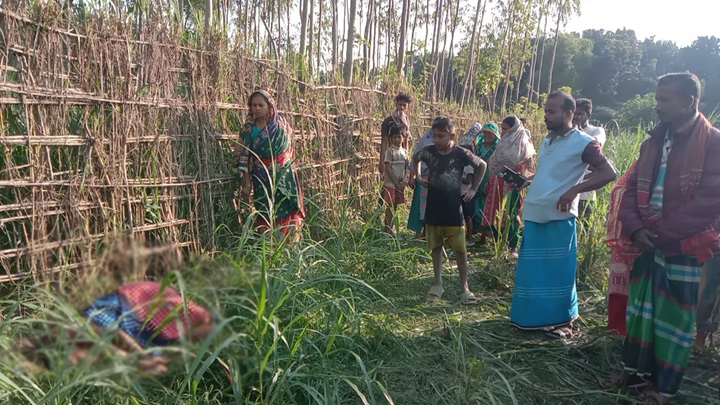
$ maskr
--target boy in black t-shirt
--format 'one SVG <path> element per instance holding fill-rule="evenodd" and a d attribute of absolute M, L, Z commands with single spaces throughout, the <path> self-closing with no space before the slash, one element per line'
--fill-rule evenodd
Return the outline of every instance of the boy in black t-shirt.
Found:
<path fill-rule="evenodd" d="M 429 175 L 428 180 L 418 179 L 419 183 L 428 188 L 427 204 L 425 219 L 427 244 L 432 253 L 435 280 L 428 294 L 428 301 L 440 300 L 444 291 L 442 284 L 442 249 L 446 241 L 456 254 L 461 286 L 461 303 L 466 304 L 474 304 L 478 301 L 468 287 L 468 265 L 464 221 L 462 206 L 463 201 L 470 201 L 475 195 L 486 170 L 486 163 L 467 149 L 456 146 L 454 141 L 456 136 L 452 122 L 447 118 L 442 117 L 433 122 L 434 143 L 414 154 L 411 165 L 416 168 L 416 173 L 420 172 L 420 162 L 424 162 L 428 168 Z M 473 182 L 469 190 L 461 193 L 461 185 L 464 168 L 469 165 L 475 169 Z M 414 174 L 412 173 L 408 184 L 414 184 Z"/>

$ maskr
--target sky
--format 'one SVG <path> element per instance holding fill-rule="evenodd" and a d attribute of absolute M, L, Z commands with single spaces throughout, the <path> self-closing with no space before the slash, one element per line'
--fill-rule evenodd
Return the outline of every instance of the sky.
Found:
<path fill-rule="evenodd" d="M 571 19 L 565 29 L 567 31 L 581 32 L 586 29 L 596 29 L 615 30 L 625 28 L 634 30 L 640 40 L 653 36 L 658 40 L 672 40 L 679 46 L 688 46 L 699 36 L 713 36 L 720 37 L 720 0 L 682 0 L 678 1 L 658 0 L 581 0 L 581 16 L 576 16 Z"/>

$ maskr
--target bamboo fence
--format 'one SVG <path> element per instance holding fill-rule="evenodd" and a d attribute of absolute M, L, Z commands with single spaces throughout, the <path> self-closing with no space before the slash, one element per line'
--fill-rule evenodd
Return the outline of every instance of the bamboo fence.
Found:
<path fill-rule="evenodd" d="M 55 2 L 28 7 L 23 1 L 5 2 L 0 10 L 0 276 L 0 282 L 17 280 L 30 275 L 39 281 L 56 272 L 81 271 L 95 265 L 116 240 L 125 240 L 147 251 L 182 255 L 187 252 L 214 252 L 221 246 L 218 229 L 239 229 L 235 178 L 230 170 L 231 154 L 246 111 L 246 97 L 257 88 L 268 89 L 275 97 L 282 112 L 294 128 L 297 163 L 306 199 L 329 213 L 342 199 L 373 194 L 378 185 L 376 145 L 380 120 L 392 105 L 392 97 L 376 89 L 303 83 L 273 61 L 254 59 L 216 33 L 198 34 L 191 40 L 173 25 L 167 13 L 157 12 L 147 16 L 140 29 L 125 17 L 102 13 L 79 16 Z M 420 111 L 410 118 L 419 123 L 429 123 L 429 111 Z"/>

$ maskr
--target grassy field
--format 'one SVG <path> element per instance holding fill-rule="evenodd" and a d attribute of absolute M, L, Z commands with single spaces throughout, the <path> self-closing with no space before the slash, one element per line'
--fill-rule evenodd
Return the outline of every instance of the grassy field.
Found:
<path fill-rule="evenodd" d="M 2 290 L 0 337 L 0 403 L 17 404 L 384 404 L 632 404 L 634 393 L 601 390 L 597 379 L 618 369 L 621 340 L 605 334 L 607 254 L 604 244 L 604 214 L 598 209 L 591 226 L 579 235 L 581 269 L 579 287 L 580 309 L 579 332 L 570 342 L 547 341 L 542 333 L 519 332 L 508 324 L 515 263 L 494 249 L 472 248 L 470 285 L 479 299 L 479 305 L 465 308 L 459 304 L 458 279 L 450 257 L 446 265 L 444 302 L 428 304 L 424 298 L 433 277 L 428 253 L 404 231 L 396 240 L 381 233 L 381 210 L 374 204 L 358 209 L 348 202 L 339 226 L 329 224 L 318 214 L 309 219 L 304 242 L 289 246 L 267 237 L 257 239 L 246 231 L 227 241 L 228 251 L 212 260 L 196 256 L 184 267 L 167 276 L 187 296 L 216 310 L 222 318 L 216 333 L 200 344 L 183 343 L 167 353 L 177 357 L 168 374 L 157 378 L 139 376 L 133 364 L 138 358 L 106 355 L 109 336 L 95 336 L 98 361 L 69 366 L 67 341 L 50 349 L 52 367 L 46 371 L 28 368 L 12 346 L 26 333 L 46 331 L 53 326 L 87 331 L 78 312 L 93 298 L 114 287 L 118 275 L 130 280 L 139 274 L 66 276 L 62 294 L 53 286 L 16 286 Z M 710 350 L 693 356 L 676 404 L 718 404 L 719 352 Z M 638 133 L 612 139 L 606 150 L 620 170 L 626 169 L 643 135 Z M 230 365 L 232 379 L 228 379 L 218 360 Z M 604 208 L 607 189 L 599 195 L 598 206 Z"/>

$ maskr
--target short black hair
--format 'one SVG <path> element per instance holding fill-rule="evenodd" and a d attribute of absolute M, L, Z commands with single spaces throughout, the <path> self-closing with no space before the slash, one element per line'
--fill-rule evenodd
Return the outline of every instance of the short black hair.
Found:
<path fill-rule="evenodd" d="M 502 122 L 506 124 L 511 128 L 515 126 L 517 123 L 517 119 L 515 116 L 511 115 L 511 116 L 506 117 Z"/>
<path fill-rule="evenodd" d="M 408 103 L 412 103 L 412 97 L 410 94 L 403 92 L 401 92 L 397 94 L 395 98 L 395 102 L 403 101 Z"/>
<path fill-rule="evenodd" d="M 576 110 L 581 110 L 585 112 L 588 116 L 589 118 L 592 114 L 592 111 L 593 107 L 592 100 L 585 98 L 581 98 L 576 100 Z"/>
<path fill-rule="evenodd" d="M 699 105 L 701 93 L 701 83 L 698 77 L 694 74 L 688 71 L 677 73 L 671 73 L 661 76 L 658 81 L 658 86 L 665 85 L 675 85 L 676 90 L 682 95 L 694 97 L 694 103 L 693 107 L 697 109 Z"/>
<path fill-rule="evenodd" d="M 402 128 L 394 122 L 390 124 L 388 134 L 391 137 L 395 135 L 402 135 Z"/>
<path fill-rule="evenodd" d="M 432 124 L 432 129 L 434 130 L 436 129 L 448 132 L 449 133 L 454 133 L 454 125 L 451 120 L 447 117 L 437 117 Z"/>
<path fill-rule="evenodd" d="M 562 91 L 554 91 L 548 95 L 547 100 L 554 98 L 559 98 L 563 100 L 562 107 L 563 111 L 567 112 L 570 111 L 574 112 L 576 109 L 576 103 L 574 98 L 570 95 Z"/>

